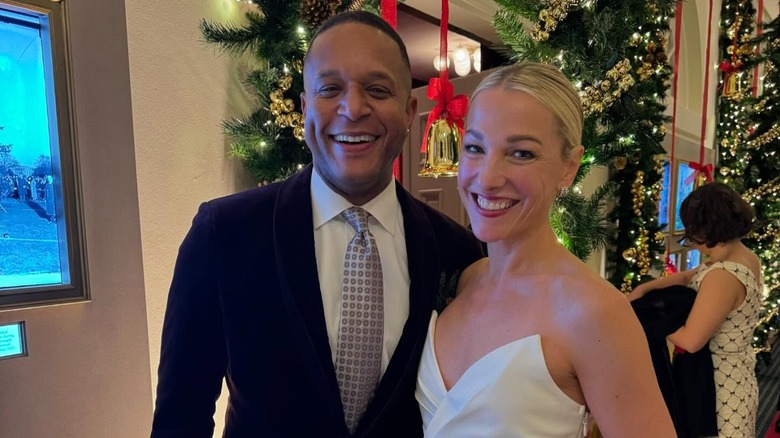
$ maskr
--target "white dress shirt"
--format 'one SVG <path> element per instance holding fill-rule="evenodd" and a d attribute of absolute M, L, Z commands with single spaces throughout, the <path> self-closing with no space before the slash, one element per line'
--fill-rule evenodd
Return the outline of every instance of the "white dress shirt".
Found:
<path fill-rule="evenodd" d="M 384 373 L 398 343 L 409 313 L 409 277 L 402 211 L 396 195 L 394 179 L 380 194 L 361 207 L 370 213 L 369 230 L 375 239 L 380 255 L 383 274 L 384 320 L 384 333 L 381 369 Z M 354 205 L 331 189 L 314 168 L 311 181 L 315 251 L 325 319 L 332 359 L 335 364 L 336 351 L 340 322 L 341 292 L 343 277 L 343 266 L 346 248 L 356 232 L 339 214 Z"/>

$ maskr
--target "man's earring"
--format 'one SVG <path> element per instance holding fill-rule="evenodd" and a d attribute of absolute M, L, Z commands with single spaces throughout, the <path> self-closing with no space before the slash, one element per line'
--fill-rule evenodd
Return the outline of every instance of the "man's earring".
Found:
<path fill-rule="evenodd" d="M 570 190 L 568 186 L 565 186 L 560 188 L 558 193 L 557 198 L 560 199 L 565 197 L 568 196 Z"/>
<path fill-rule="evenodd" d="M 408 137 L 410 134 L 410 128 L 407 128 L 406 132 Z"/>

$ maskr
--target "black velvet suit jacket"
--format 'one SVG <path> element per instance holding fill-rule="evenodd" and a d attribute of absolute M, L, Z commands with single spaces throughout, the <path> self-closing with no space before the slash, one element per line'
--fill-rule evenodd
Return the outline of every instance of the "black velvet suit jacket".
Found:
<path fill-rule="evenodd" d="M 161 357 L 152 437 L 212 437 L 214 408 L 225 375 L 230 394 L 224 437 L 350 437 L 343 416 L 338 386 L 327 336 L 316 263 L 310 193 L 311 166 L 288 180 L 204 203 L 197 214 L 179 252 L 169 296 L 163 330 Z M 410 312 L 395 352 L 355 435 L 361 437 L 422 437 L 421 415 L 414 397 L 417 369 L 431 312 L 447 281 L 483 255 L 480 244 L 471 233 L 440 213 L 418 201 L 397 184 L 397 195 L 403 212 L 410 281 Z"/>

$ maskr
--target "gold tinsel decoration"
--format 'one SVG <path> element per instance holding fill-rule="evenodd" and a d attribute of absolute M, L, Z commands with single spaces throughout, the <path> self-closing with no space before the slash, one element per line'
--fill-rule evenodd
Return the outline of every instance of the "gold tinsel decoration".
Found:
<path fill-rule="evenodd" d="M 635 80 L 631 74 L 631 67 L 628 59 L 624 59 L 619 62 L 606 73 L 606 79 L 584 88 L 581 93 L 581 103 L 583 111 L 586 116 L 596 113 L 602 112 L 619 99 L 622 94 L 635 84 Z"/>
<path fill-rule="evenodd" d="M 757 103 L 753 105 L 753 108 L 754 112 L 761 112 L 764 110 L 765 106 L 768 102 L 768 97 L 765 97 Z"/>
<path fill-rule="evenodd" d="M 650 269 L 650 255 L 648 243 L 648 231 L 644 228 L 640 228 L 640 232 L 635 245 L 633 248 L 629 248 L 623 251 L 622 256 L 630 263 L 639 267 L 639 277 L 647 275 Z M 633 289 L 632 282 L 635 274 L 629 272 L 625 274 L 621 286 L 621 292 L 628 293 Z"/>
<path fill-rule="evenodd" d="M 636 177 L 633 183 L 631 191 L 633 196 L 633 211 L 638 217 L 641 216 L 641 209 L 643 205 L 644 199 L 644 172 L 640 170 L 636 172 Z"/>
<path fill-rule="evenodd" d="M 301 19 L 310 27 L 317 28 L 336 13 L 338 8 L 341 3 L 341 0 L 301 0 L 299 8 Z"/>
<path fill-rule="evenodd" d="M 780 177 L 776 177 L 765 184 L 755 189 L 751 189 L 744 193 L 742 197 L 749 202 L 756 198 L 772 194 L 775 198 L 780 190 Z"/>
<path fill-rule="evenodd" d="M 292 77 L 289 75 L 284 75 L 279 80 L 277 84 L 280 88 L 271 91 L 270 96 L 271 103 L 269 105 L 270 112 L 275 116 L 275 123 L 281 128 L 292 128 L 294 137 L 300 141 L 304 140 L 303 118 L 302 114 L 294 111 L 295 107 L 294 101 L 288 98 L 284 99 L 284 92 L 290 89 L 292 82 Z"/>
<path fill-rule="evenodd" d="M 534 28 L 531 34 L 532 38 L 537 42 L 548 41 L 551 32 L 556 29 L 558 24 L 566 18 L 570 8 L 579 4 L 579 0 L 552 0 L 548 3 L 548 7 L 540 11 L 538 16 L 539 20 L 534 24 Z"/>
<path fill-rule="evenodd" d="M 346 10 L 352 11 L 356 11 L 362 9 L 363 5 L 364 5 L 366 0 L 354 0 L 348 3 L 350 4 L 346 7 Z"/>
<path fill-rule="evenodd" d="M 766 132 L 746 143 L 748 148 L 758 148 L 776 139 L 780 138 L 780 124 L 775 124 Z"/>

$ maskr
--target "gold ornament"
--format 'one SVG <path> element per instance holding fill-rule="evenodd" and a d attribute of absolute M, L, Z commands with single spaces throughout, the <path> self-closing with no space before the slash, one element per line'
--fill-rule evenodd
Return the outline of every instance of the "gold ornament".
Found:
<path fill-rule="evenodd" d="M 279 79 L 278 84 L 281 90 L 285 91 L 289 90 L 292 84 L 293 79 L 291 75 L 284 75 Z"/>
<path fill-rule="evenodd" d="M 301 18 L 309 27 L 314 28 L 318 27 L 331 17 L 336 14 L 337 9 L 341 2 L 340 0 L 301 0 L 299 10 Z"/>
<path fill-rule="evenodd" d="M 725 177 L 726 176 L 730 173 L 730 168 L 725 166 L 720 168 L 720 174 Z"/>
<path fill-rule="evenodd" d="M 538 16 L 539 20 L 535 24 L 531 35 L 534 40 L 538 42 L 542 42 L 549 39 L 550 33 L 554 31 L 559 23 L 567 18 L 568 9 L 579 4 L 579 0 L 550 0 L 547 4 L 547 8 L 540 10 Z"/>
<path fill-rule="evenodd" d="M 724 81 L 723 88 L 722 97 L 727 99 L 740 100 L 742 93 L 742 82 L 739 76 L 734 73 L 730 73 Z"/>
<path fill-rule="evenodd" d="M 365 3 L 366 0 L 352 0 L 349 4 L 346 9 L 350 11 L 356 11 L 361 9 Z"/>
<path fill-rule="evenodd" d="M 613 161 L 613 166 L 618 170 L 622 170 L 626 167 L 627 163 L 627 158 L 625 157 L 615 157 Z"/>
<path fill-rule="evenodd" d="M 636 256 L 636 249 L 634 248 L 629 248 L 625 250 L 622 252 L 623 259 L 629 262 L 634 262 L 634 260 Z"/>
<path fill-rule="evenodd" d="M 304 141 L 304 129 L 302 125 L 301 126 L 295 127 L 293 130 L 293 134 L 296 139 L 300 141 Z"/>
<path fill-rule="evenodd" d="M 280 88 L 272 90 L 269 94 L 270 101 L 269 110 L 274 117 L 275 124 L 281 128 L 293 128 L 293 136 L 300 141 L 304 140 L 303 127 L 303 118 L 301 114 L 293 111 L 295 108 L 295 104 L 293 100 L 289 98 L 284 99 L 284 92 L 290 89 L 292 85 L 292 76 L 288 75 L 284 75 L 276 82 Z"/>
<path fill-rule="evenodd" d="M 458 156 L 461 145 L 461 135 L 458 126 L 454 123 L 450 122 L 445 118 L 439 118 L 432 123 L 429 129 L 426 141 L 426 153 L 423 155 L 422 168 L 417 176 L 424 177 L 456 176 L 458 171 Z"/>
<path fill-rule="evenodd" d="M 617 101 L 624 92 L 634 85 L 635 81 L 631 73 L 631 67 L 628 59 L 623 59 L 605 73 L 607 78 L 601 81 L 596 81 L 593 85 L 585 87 L 581 94 L 581 106 L 586 116 L 596 113 L 600 113 Z"/>

